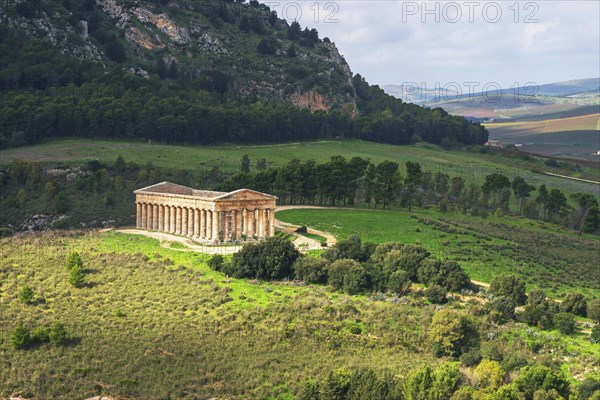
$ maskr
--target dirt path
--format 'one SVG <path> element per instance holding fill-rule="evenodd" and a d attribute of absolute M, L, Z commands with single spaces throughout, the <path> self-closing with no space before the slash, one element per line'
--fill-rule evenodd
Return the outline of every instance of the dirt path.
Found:
<path fill-rule="evenodd" d="M 160 245 L 161 247 L 176 251 L 192 251 L 210 254 L 232 254 L 238 252 L 242 247 L 242 245 L 232 246 L 223 246 L 203 245 L 194 242 L 188 238 L 183 237 L 162 232 L 140 230 L 136 229 L 117 229 L 116 232 L 141 235 L 159 240 Z M 174 242 L 180 243 L 186 246 L 186 249 L 181 249 L 170 247 L 170 243 Z"/>
<path fill-rule="evenodd" d="M 279 230 L 297 236 L 297 238 L 294 242 L 295 245 L 302 248 L 315 249 L 321 249 L 322 247 L 319 241 L 302 235 L 300 235 L 295 232 L 299 225 L 296 225 L 275 219 L 275 227 Z M 307 233 L 323 236 L 326 240 L 328 246 L 332 246 L 337 243 L 337 239 L 331 234 L 327 232 L 317 230 L 307 227 Z M 338 209 L 342 207 L 307 206 L 294 206 L 289 205 L 285 206 L 278 206 L 275 211 L 275 213 L 286 210 L 295 209 L 330 209 L 334 208 Z"/>

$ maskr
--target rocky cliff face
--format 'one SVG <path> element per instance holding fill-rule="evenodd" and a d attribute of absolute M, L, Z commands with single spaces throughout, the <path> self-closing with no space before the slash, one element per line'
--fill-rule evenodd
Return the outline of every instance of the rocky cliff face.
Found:
<path fill-rule="evenodd" d="M 162 78 L 210 80 L 216 70 L 225 75 L 232 94 L 260 99 L 281 99 L 311 110 L 339 110 L 354 115 L 356 108 L 350 68 L 333 43 L 314 38 L 308 39 L 309 29 L 300 32 L 300 38 L 291 36 L 288 22 L 274 18 L 267 6 L 256 3 L 245 5 L 226 2 L 203 2 L 188 0 L 155 1 L 129 0 L 82 0 L 71 8 L 64 7 L 66 2 L 50 1 L 43 7 L 30 7 L 33 1 L 5 0 L 0 7 L 6 24 L 15 29 L 22 29 L 30 40 L 43 40 L 60 49 L 62 53 L 100 63 L 108 70 L 116 65 L 145 77 L 157 74 Z"/>

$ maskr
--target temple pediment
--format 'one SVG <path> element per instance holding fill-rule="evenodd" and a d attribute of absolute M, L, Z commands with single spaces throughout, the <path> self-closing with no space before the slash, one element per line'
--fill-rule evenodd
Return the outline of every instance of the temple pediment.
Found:
<path fill-rule="evenodd" d="M 248 189 L 240 189 L 235 191 L 223 194 L 213 199 L 216 201 L 229 200 L 235 201 L 242 200 L 275 200 L 278 198 L 275 196 L 256 191 Z"/>

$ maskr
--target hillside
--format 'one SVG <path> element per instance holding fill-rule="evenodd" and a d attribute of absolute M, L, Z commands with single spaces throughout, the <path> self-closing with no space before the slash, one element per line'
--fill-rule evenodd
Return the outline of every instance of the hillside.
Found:
<path fill-rule="evenodd" d="M 167 143 L 209 143 L 229 141 L 241 143 L 281 142 L 321 138 L 350 137 L 390 143 L 404 144 L 422 140 L 433 143 L 484 143 L 488 132 L 481 126 L 448 114 L 441 109 L 431 110 L 405 103 L 386 94 L 379 87 L 370 85 L 359 75 L 354 75 L 330 38 L 319 38 L 319 31 L 280 19 L 266 6 L 252 0 L 249 4 L 228 1 L 198 2 L 187 0 L 130 2 L 122 0 L 111 0 L 75 2 L 50 0 L 40 2 L 11 0 L 0 4 L 3 19 L 0 25 L 0 87 L 3 91 L 0 119 L 0 148 L 39 143 L 53 137 L 136 138 Z"/>

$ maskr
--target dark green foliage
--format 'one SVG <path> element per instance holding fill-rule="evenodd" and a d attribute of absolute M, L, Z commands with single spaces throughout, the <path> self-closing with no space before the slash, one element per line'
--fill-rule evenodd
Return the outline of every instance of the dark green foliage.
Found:
<path fill-rule="evenodd" d="M 360 292 L 367 287 L 367 274 L 364 267 L 356 261 L 351 259 L 341 259 L 335 261 L 328 266 L 328 284 L 335 288 L 337 290 L 342 290 L 349 294 L 355 294 Z"/>
<path fill-rule="evenodd" d="M 76 287 L 80 287 L 84 286 L 85 282 L 85 275 L 81 266 L 77 265 L 76 265 L 70 270 L 69 275 L 69 283 L 74 286 Z"/>
<path fill-rule="evenodd" d="M 590 339 L 593 343 L 600 344 L 600 323 L 599 325 L 598 323 L 593 326 Z"/>
<path fill-rule="evenodd" d="M 59 322 L 55 322 L 52 326 L 49 332 L 48 336 L 50 343 L 56 346 L 61 346 L 65 344 L 68 340 L 68 336 L 65 328 L 63 324 Z"/>
<path fill-rule="evenodd" d="M 565 398 L 569 398 L 569 385 L 567 380 L 563 377 L 552 372 L 550 368 L 543 366 L 531 366 L 522 369 L 519 377 L 515 382 L 516 388 L 525 395 L 526 400 L 534 400 L 534 394 L 537 390 L 542 389 L 548 391 L 555 389 L 559 394 Z"/>
<path fill-rule="evenodd" d="M 456 365 L 445 363 L 434 369 L 430 367 L 425 367 L 415 371 L 409 375 L 404 385 L 403 391 L 404 399 L 409 400 L 442 399 L 449 399 L 458 388 L 461 381 L 461 373 Z"/>
<path fill-rule="evenodd" d="M 307 227 L 305 226 L 302 226 L 298 227 L 295 231 L 295 232 L 300 233 L 307 233 Z"/>
<path fill-rule="evenodd" d="M 231 263 L 231 271 L 233 276 L 240 278 L 249 278 L 271 280 L 289 278 L 293 278 L 293 264 L 300 255 L 298 251 L 290 241 L 284 238 L 278 237 L 273 237 L 256 244 L 249 244 L 243 247 L 242 250 L 234 254 Z"/>
<path fill-rule="evenodd" d="M 524 312 L 524 317 L 526 322 L 530 325 L 536 326 L 542 329 L 546 329 L 552 327 L 552 316 L 550 312 L 550 306 L 545 293 L 541 290 L 536 288 L 529 292 Z"/>
<path fill-rule="evenodd" d="M 240 169 L 242 173 L 249 173 L 250 171 L 250 160 L 248 155 L 246 154 L 244 154 L 242 158 L 241 165 Z"/>
<path fill-rule="evenodd" d="M 350 385 L 352 373 L 344 369 L 338 369 L 330 372 L 322 384 L 320 392 L 320 400 L 341 400 L 346 398 L 347 394 L 350 389 Z"/>
<path fill-rule="evenodd" d="M 586 213 L 583 223 L 583 227 L 582 228 L 583 232 L 588 233 L 594 233 L 599 229 L 600 225 L 600 212 L 597 205 L 592 207 L 590 207 Z"/>
<path fill-rule="evenodd" d="M 481 361 L 482 357 L 478 349 L 474 349 L 472 350 L 462 354 L 459 358 L 460 361 L 463 366 L 468 367 L 473 367 L 477 365 Z"/>
<path fill-rule="evenodd" d="M 31 343 L 31 337 L 29 331 L 25 325 L 20 321 L 15 327 L 11 333 L 10 338 L 11 345 L 16 349 L 24 349 L 28 347 Z"/>
<path fill-rule="evenodd" d="M 489 291 L 495 296 L 506 296 L 512 298 L 517 305 L 524 305 L 527 298 L 525 288 L 525 284 L 521 278 L 512 274 L 506 274 L 494 277 L 491 281 Z"/>
<path fill-rule="evenodd" d="M 301 400 L 394 400 L 401 398 L 402 386 L 400 381 L 389 372 L 385 372 L 378 374 L 374 371 L 367 368 L 350 371 L 343 369 L 339 369 L 332 371 L 320 382 L 312 380 L 307 381 L 302 390 L 297 398 Z"/>
<path fill-rule="evenodd" d="M 599 322 L 600 324 L 600 299 L 593 299 L 588 303 L 587 312 L 587 316 L 598 324 Z"/>
<path fill-rule="evenodd" d="M 556 328 L 563 334 L 568 335 L 574 333 L 575 329 L 575 322 L 574 315 L 570 313 L 564 312 L 559 312 L 553 316 L 553 323 Z"/>
<path fill-rule="evenodd" d="M 566 312 L 585 317 L 587 312 L 587 302 L 584 296 L 580 293 L 568 293 L 560 305 L 560 311 Z"/>
<path fill-rule="evenodd" d="M 70 206 L 68 197 L 64 191 L 60 191 L 54 198 L 53 204 L 55 212 L 58 213 L 63 213 L 69 210 Z"/>
<path fill-rule="evenodd" d="M 586 400 L 591 398 L 596 392 L 600 392 L 600 381 L 592 378 L 587 378 L 579 385 L 578 390 L 579 396 L 581 400 Z"/>
<path fill-rule="evenodd" d="M 32 345 L 33 343 L 40 344 L 50 342 L 49 331 L 47 328 L 42 326 L 39 326 L 34 329 L 32 334 L 31 335 L 31 341 Z"/>
<path fill-rule="evenodd" d="M 83 262 L 79 253 L 75 251 L 73 251 L 67 256 L 66 263 L 66 269 L 70 271 L 71 270 L 75 267 L 77 266 L 82 268 L 83 266 Z"/>
<path fill-rule="evenodd" d="M 213 270 L 217 271 L 221 271 L 223 267 L 224 263 L 224 258 L 223 256 L 219 254 L 214 254 L 216 255 L 211 256 L 208 261 L 207 263 L 209 267 Z"/>
<path fill-rule="evenodd" d="M 321 256 L 330 261 L 345 259 L 352 259 L 358 261 L 365 261 L 370 257 L 369 248 L 362 243 L 360 237 L 353 235 L 347 239 L 338 241 L 336 245 L 326 250 Z"/>
<path fill-rule="evenodd" d="M 516 309 L 516 304 L 512 297 L 504 296 L 499 296 L 494 298 L 487 304 L 487 308 L 491 313 L 491 315 L 495 318 L 499 320 L 504 320 L 509 319 L 514 317 L 515 307 Z"/>
<path fill-rule="evenodd" d="M 399 295 L 404 295 L 409 291 L 412 284 L 409 274 L 403 270 L 397 270 L 390 275 L 388 284 L 389 290 Z"/>
<path fill-rule="evenodd" d="M 35 295 L 34 291 L 27 285 L 25 285 L 20 291 L 18 295 L 19 300 L 23 303 L 25 304 L 29 304 L 33 303 L 33 302 Z"/>
<path fill-rule="evenodd" d="M 457 262 L 448 260 L 443 263 L 436 259 L 428 258 L 422 262 L 417 271 L 418 278 L 419 282 L 429 285 L 438 285 L 449 291 L 458 291 L 469 286 L 470 284 L 470 278 Z"/>
<path fill-rule="evenodd" d="M 293 266 L 295 279 L 307 282 L 308 283 L 325 283 L 327 280 L 327 270 L 328 262 L 319 258 L 307 256 L 300 256 L 295 262 Z"/>
<path fill-rule="evenodd" d="M 265 55 L 275 55 L 278 49 L 278 47 L 276 39 L 270 37 L 268 38 L 262 39 L 259 43 L 257 47 L 258 52 Z"/>
<path fill-rule="evenodd" d="M 447 302 L 446 293 L 443 287 L 435 284 L 426 289 L 425 294 L 427 298 L 431 303 L 436 304 L 443 304 Z"/>

